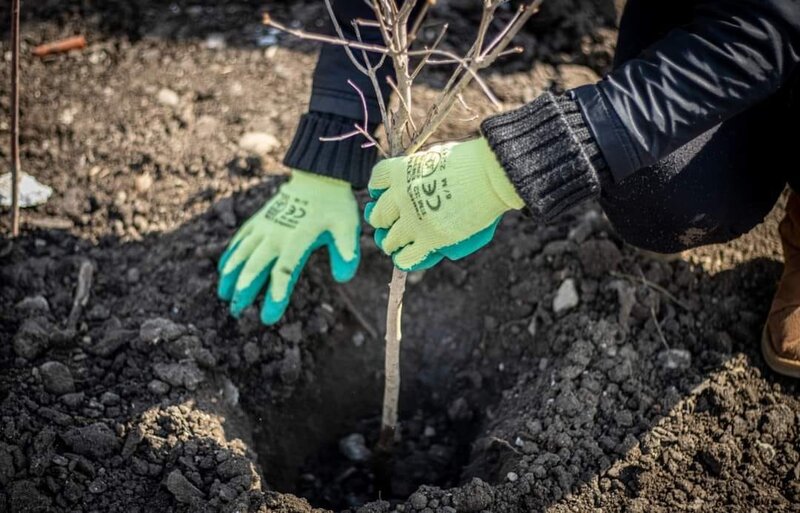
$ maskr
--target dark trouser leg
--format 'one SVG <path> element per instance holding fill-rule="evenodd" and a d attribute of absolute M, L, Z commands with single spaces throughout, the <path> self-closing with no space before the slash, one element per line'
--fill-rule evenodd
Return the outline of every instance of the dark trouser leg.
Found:
<path fill-rule="evenodd" d="M 786 125 L 796 126 L 796 119 L 790 118 L 788 95 L 784 93 L 764 102 L 708 131 L 651 167 L 643 169 L 619 183 L 605 187 L 601 196 L 601 205 L 622 238 L 633 245 L 657 252 L 672 253 L 702 245 L 729 241 L 745 233 L 761 222 L 771 209 L 782 191 L 790 174 L 797 174 L 798 165 L 788 158 L 792 144 L 800 144 L 800 140 L 792 141 Z M 660 37 L 672 26 L 682 23 L 687 12 L 659 13 L 659 3 L 639 0 L 631 0 L 622 20 L 617 64 L 634 57 L 648 44 Z"/>

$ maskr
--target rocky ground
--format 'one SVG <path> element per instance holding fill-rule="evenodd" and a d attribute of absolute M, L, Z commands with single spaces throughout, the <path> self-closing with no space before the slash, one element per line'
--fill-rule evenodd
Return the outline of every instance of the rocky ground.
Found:
<path fill-rule="evenodd" d="M 759 333 L 782 265 L 774 227 L 780 208 L 752 233 L 733 244 L 699 249 L 669 260 L 644 255 L 621 242 L 594 205 L 567 214 L 551 226 L 537 226 L 523 215 L 507 215 L 492 246 L 461 262 L 448 262 L 411 278 L 405 310 L 401 428 L 389 492 L 379 494 L 370 462 L 382 390 L 382 324 L 390 266 L 364 232 L 362 268 L 354 281 L 341 287 L 331 280 L 325 255 L 312 257 L 284 320 L 272 329 L 260 326 L 255 308 L 237 322 L 215 298 L 216 259 L 236 227 L 262 204 L 286 171 L 278 164 L 306 100 L 317 47 L 273 34 L 259 26 L 260 2 L 43 2 L 26 7 L 23 36 L 22 156 L 25 170 L 56 189 L 47 205 L 25 212 L 23 237 L 0 244 L 0 512 L 310 511 L 314 508 L 378 511 L 797 511 L 800 498 L 797 384 L 768 372 L 758 352 Z M 520 41 L 531 55 L 488 76 L 493 89 L 509 106 L 530 100 L 546 87 L 565 88 L 595 79 L 610 63 L 613 13 L 603 2 L 574 1 L 547 8 Z M 40 60 L 28 56 L 32 45 L 77 33 L 85 34 L 90 44 L 82 51 Z M 324 17 L 319 5 L 289 2 L 269 5 L 272 15 L 313 27 Z M 464 138 L 477 127 L 456 114 L 439 136 Z M 448 16 L 468 29 L 471 18 L 464 2 L 451 1 Z M 438 76 L 430 75 L 419 90 L 421 111 L 433 100 Z M 0 103 L 8 109 L 7 67 L 0 69 Z M 7 160 L 8 123 L 0 119 L 0 153 Z M 466 97 L 475 110 L 490 112 L 476 89 Z M 80 282 L 90 291 L 85 307 L 73 306 Z M 0 225 L 8 233 L 5 210 Z"/>

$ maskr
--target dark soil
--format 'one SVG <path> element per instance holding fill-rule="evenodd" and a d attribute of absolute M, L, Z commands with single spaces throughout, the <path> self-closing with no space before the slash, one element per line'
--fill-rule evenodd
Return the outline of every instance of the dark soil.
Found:
<path fill-rule="evenodd" d="M 523 215 L 507 215 L 493 244 L 473 256 L 411 277 L 405 309 L 401 427 L 389 490 L 377 488 L 368 452 L 377 437 L 382 387 L 382 340 L 369 332 L 381 333 L 390 267 L 364 230 L 362 267 L 354 281 L 342 287 L 332 282 L 325 254 L 312 257 L 283 322 L 270 329 L 259 324 L 255 308 L 237 322 L 215 296 L 217 257 L 237 226 L 260 206 L 281 180 L 279 160 L 306 102 L 317 47 L 281 38 L 277 46 L 258 47 L 260 3 L 142 2 L 44 2 L 26 7 L 24 30 L 22 141 L 24 169 L 57 191 L 47 205 L 25 212 L 23 237 L 0 243 L 0 512 L 312 511 L 312 507 L 365 511 L 797 511 L 800 498 L 797 384 L 768 372 L 758 352 L 760 331 L 781 266 L 774 225 L 780 209 L 752 233 L 731 245 L 703 248 L 669 261 L 642 254 L 621 242 L 594 205 L 566 215 L 550 226 L 537 226 Z M 535 60 L 507 64 L 488 81 L 508 105 L 530 100 L 545 87 L 567 88 L 592 79 L 609 64 L 613 29 L 592 22 L 610 17 L 599 2 L 566 2 L 546 11 L 521 42 L 540 41 Z M 28 57 L 32 44 L 82 32 L 91 43 L 85 51 L 38 60 Z M 80 267 L 87 262 L 94 268 L 90 299 L 73 328 L 68 323 Z M 312 27 L 322 14 L 318 5 L 278 3 L 269 11 Z M 246 131 L 274 134 L 279 144 L 267 154 L 251 155 L 237 144 Z M 477 128 L 457 113 L 439 136 L 464 138 Z M 579 303 L 555 313 L 554 297 L 570 279 Z M 436 75 L 420 89 L 420 111 L 434 99 Z M 0 102 L 8 108 L 7 68 L 0 69 Z M 465 96 L 477 111 L 490 112 L 476 89 Z M 7 160 L 7 124 L 0 124 L 0 151 Z M 7 234 L 8 216 L 4 211 L 0 225 Z"/>

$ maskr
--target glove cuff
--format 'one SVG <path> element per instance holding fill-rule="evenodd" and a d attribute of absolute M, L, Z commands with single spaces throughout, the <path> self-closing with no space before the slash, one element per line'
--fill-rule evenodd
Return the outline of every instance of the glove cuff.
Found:
<path fill-rule="evenodd" d="M 377 160 L 377 149 L 373 147 L 369 148 L 360 148 L 366 139 L 360 135 L 339 141 L 320 141 L 320 137 L 334 137 L 353 131 L 355 120 L 331 114 L 316 112 L 310 112 L 302 116 L 293 140 L 282 162 L 289 167 L 312 172 L 316 174 L 347 181 L 354 187 L 360 188 L 366 186 L 372 168 Z M 374 127 L 366 127 L 371 131 Z"/>
<path fill-rule="evenodd" d="M 578 104 L 565 96 L 556 97 L 551 93 L 545 93 L 534 101 L 518 109 L 486 119 L 481 126 L 481 130 L 515 188 L 537 220 L 546 221 L 582 202 L 599 195 L 601 184 L 608 174 L 608 168 L 592 136 L 584 122 Z"/>

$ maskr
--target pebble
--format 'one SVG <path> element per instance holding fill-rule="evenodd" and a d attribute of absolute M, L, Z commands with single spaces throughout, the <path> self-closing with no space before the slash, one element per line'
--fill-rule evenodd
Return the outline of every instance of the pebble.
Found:
<path fill-rule="evenodd" d="M 428 503 L 428 499 L 423 493 L 415 492 L 409 497 L 409 501 L 412 507 L 417 510 L 421 510 L 426 507 Z"/>
<path fill-rule="evenodd" d="M 59 362 L 50 361 L 41 365 L 39 369 L 43 380 L 45 390 L 52 394 L 60 396 L 69 393 L 74 392 L 75 388 L 74 380 L 68 367 Z"/>
<path fill-rule="evenodd" d="M 47 299 L 40 295 L 25 298 L 15 305 L 15 308 L 21 313 L 29 315 L 34 314 L 42 315 L 50 312 L 50 308 Z"/>
<path fill-rule="evenodd" d="M 139 338 L 144 342 L 154 344 L 163 341 L 169 341 L 174 340 L 184 334 L 185 329 L 181 326 L 168 319 L 162 318 L 147 319 L 140 327 Z"/>
<path fill-rule="evenodd" d="M 116 435 L 107 425 L 99 422 L 83 427 L 70 429 L 60 435 L 68 447 L 75 453 L 86 456 L 101 457 L 107 456 L 117 448 L 118 442 Z"/>
<path fill-rule="evenodd" d="M 48 331 L 45 325 L 47 322 L 40 318 L 30 318 L 25 320 L 13 339 L 13 347 L 16 354 L 21 357 L 30 360 L 34 359 L 42 353 L 48 347 L 49 343 Z"/>
<path fill-rule="evenodd" d="M 691 367 L 691 353 L 685 349 L 667 349 L 660 352 L 657 357 L 657 362 L 660 367 L 667 370 L 677 370 L 682 371 Z"/>
<path fill-rule="evenodd" d="M 168 476 L 166 482 L 166 487 L 173 495 L 178 502 L 185 503 L 191 503 L 198 499 L 203 497 L 203 493 L 197 488 L 182 474 L 180 470 L 174 469 Z"/>
<path fill-rule="evenodd" d="M 183 362 L 179 363 L 158 363 L 153 366 L 153 371 L 157 378 L 173 386 L 182 386 L 190 390 L 195 390 L 199 384 L 205 381 L 205 374 L 197 366 L 194 362 Z"/>
<path fill-rule="evenodd" d="M 157 96 L 157 101 L 161 104 L 170 107 L 176 107 L 179 105 L 180 99 L 177 93 L 169 88 L 163 88 L 158 91 Z"/>
<path fill-rule="evenodd" d="M 554 313 L 559 314 L 567 311 L 575 307 L 579 304 L 579 297 L 576 288 L 574 279 L 570 278 L 564 280 L 556 293 L 553 302 L 553 309 Z"/>
<path fill-rule="evenodd" d="M 266 155 L 277 149 L 280 145 L 279 140 L 273 135 L 263 132 L 248 132 L 243 134 L 239 141 L 239 147 L 243 150 L 258 155 Z"/>
<path fill-rule="evenodd" d="M 147 387 L 150 392 L 159 395 L 164 395 L 168 393 L 170 388 L 168 384 L 156 379 L 154 379 L 149 382 Z"/>
<path fill-rule="evenodd" d="M 153 180 L 152 176 L 148 173 L 144 173 L 135 177 L 134 181 L 134 185 L 137 192 L 143 193 L 149 190 L 153 184 Z"/>
<path fill-rule="evenodd" d="M 350 460 L 354 462 L 363 462 L 368 460 L 371 456 L 371 451 L 366 446 L 366 442 L 364 436 L 359 433 L 354 433 L 342 438 L 339 442 L 339 448 L 342 454 Z"/>
<path fill-rule="evenodd" d="M 516 482 L 518 479 L 518 474 L 514 472 L 509 472 L 506 477 L 507 480 L 511 482 Z"/>

